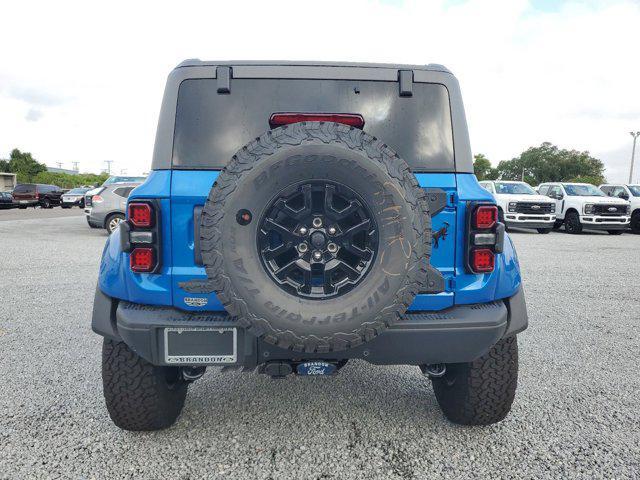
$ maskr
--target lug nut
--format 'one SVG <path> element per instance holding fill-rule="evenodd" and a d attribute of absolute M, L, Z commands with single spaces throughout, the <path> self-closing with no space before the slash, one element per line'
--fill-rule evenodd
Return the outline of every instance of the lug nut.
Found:
<path fill-rule="evenodd" d="M 315 228 L 320 228 L 322 225 L 322 219 L 318 217 L 314 218 L 312 223 Z"/>
<path fill-rule="evenodd" d="M 305 253 L 308 249 L 308 247 L 306 243 L 300 243 L 298 246 L 298 251 L 301 253 Z"/>
<path fill-rule="evenodd" d="M 331 235 L 335 235 L 336 233 L 336 228 L 332 226 L 333 227 L 329 227 L 328 232 Z"/>
<path fill-rule="evenodd" d="M 308 232 L 307 228 L 305 227 L 301 227 L 299 230 L 300 235 L 306 235 Z"/>
<path fill-rule="evenodd" d="M 313 254 L 313 259 L 317 261 L 318 261 L 322 259 L 322 253 L 318 251 L 315 251 Z"/>
<path fill-rule="evenodd" d="M 333 243 L 329 243 L 327 246 L 327 250 L 331 253 L 335 253 L 338 249 L 337 245 Z"/>

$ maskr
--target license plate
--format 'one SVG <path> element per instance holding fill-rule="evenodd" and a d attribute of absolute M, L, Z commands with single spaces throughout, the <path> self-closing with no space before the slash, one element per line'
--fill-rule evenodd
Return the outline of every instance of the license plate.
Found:
<path fill-rule="evenodd" d="M 171 327 L 164 329 L 165 362 L 171 364 L 232 364 L 237 362 L 237 329 L 232 327 Z"/>

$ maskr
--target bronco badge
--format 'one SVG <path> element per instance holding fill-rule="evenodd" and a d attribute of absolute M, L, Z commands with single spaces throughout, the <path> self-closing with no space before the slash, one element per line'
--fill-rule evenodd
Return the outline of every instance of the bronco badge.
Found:
<path fill-rule="evenodd" d="M 208 299 L 203 297 L 184 297 L 184 302 L 187 306 L 196 307 L 202 307 L 208 304 Z"/>

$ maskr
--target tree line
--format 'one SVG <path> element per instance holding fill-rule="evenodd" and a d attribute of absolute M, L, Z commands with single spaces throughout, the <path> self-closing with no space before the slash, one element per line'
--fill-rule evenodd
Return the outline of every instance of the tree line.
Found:
<path fill-rule="evenodd" d="M 498 166 L 494 168 L 489 160 L 482 154 L 474 155 L 474 172 L 479 180 L 522 180 L 534 186 L 544 182 L 573 182 L 588 183 L 599 185 L 606 182 L 604 175 L 605 165 L 598 159 L 591 156 L 588 151 L 582 151 L 562 149 L 548 142 L 544 142 L 539 147 L 532 147 L 523 152 L 517 157 L 499 162 Z"/>
<path fill-rule="evenodd" d="M 76 187 L 102 184 L 109 176 L 106 172 L 98 175 L 94 174 L 72 174 L 52 172 L 47 171 L 46 165 L 37 161 L 30 152 L 22 152 L 18 149 L 13 149 L 9 159 L 0 159 L 0 172 L 13 173 L 17 174 L 17 183 L 36 183 L 57 185 L 62 188 L 72 188 Z"/>

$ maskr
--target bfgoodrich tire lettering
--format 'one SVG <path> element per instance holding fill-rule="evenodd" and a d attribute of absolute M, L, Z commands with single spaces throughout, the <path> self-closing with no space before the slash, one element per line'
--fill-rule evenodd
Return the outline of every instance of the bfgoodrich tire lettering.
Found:
<path fill-rule="evenodd" d="M 424 192 L 404 161 L 382 142 L 357 129 L 333 123 L 305 122 L 272 130 L 242 148 L 220 174 L 203 209 L 201 224 L 201 247 L 203 262 L 213 288 L 227 310 L 255 335 L 263 337 L 266 342 L 295 351 L 322 352 L 342 350 L 356 346 L 375 337 L 389 325 L 397 321 L 411 303 L 425 281 L 431 241 L 431 223 Z M 257 246 L 258 227 L 265 209 L 280 192 L 292 185 L 311 180 L 342 183 L 355 191 L 369 207 L 378 227 L 379 245 L 375 264 L 353 289 L 338 297 L 318 300 L 298 297 L 283 290 L 269 276 L 260 259 Z M 253 220 L 246 224 L 237 220 L 237 213 L 250 211 Z"/>
<path fill-rule="evenodd" d="M 432 383 L 437 400 L 445 415 L 451 422 L 467 425 L 488 425 L 503 420 L 510 411 L 516 393 L 518 370 L 518 359 L 517 336 L 511 336 L 501 340 L 486 354 L 473 362 L 447 365 L 447 369 L 444 377 L 432 379 Z"/>

